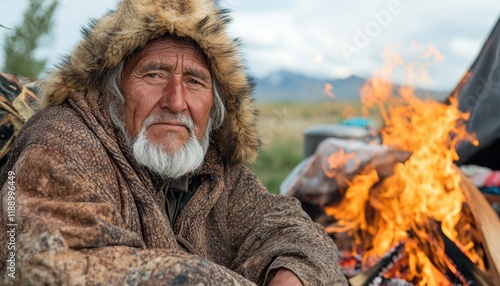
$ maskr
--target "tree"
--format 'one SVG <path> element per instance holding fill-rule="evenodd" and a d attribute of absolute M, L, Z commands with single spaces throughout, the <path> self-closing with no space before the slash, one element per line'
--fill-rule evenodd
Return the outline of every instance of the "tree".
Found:
<path fill-rule="evenodd" d="M 4 53 L 5 59 L 3 64 L 2 71 L 13 74 L 34 78 L 38 76 L 44 68 L 46 64 L 47 59 L 39 59 L 35 57 L 35 52 L 38 47 L 51 33 L 53 26 L 53 15 L 58 5 L 58 0 L 54 0 L 47 6 L 43 5 L 43 0 L 29 0 L 29 7 L 25 12 L 22 24 L 13 28 L 13 31 L 6 36 L 4 48 Z"/>

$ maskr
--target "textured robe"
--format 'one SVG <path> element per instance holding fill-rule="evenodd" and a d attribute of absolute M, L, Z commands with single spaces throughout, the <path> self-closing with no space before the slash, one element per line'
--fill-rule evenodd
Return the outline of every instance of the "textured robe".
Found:
<path fill-rule="evenodd" d="M 0 222 L 5 226 L 15 218 L 16 279 L 10 279 L 6 263 L 11 251 L 6 247 L 12 238 L 6 231 L 0 232 L 0 273 L 4 283 L 64 285 L 72 284 L 87 285 L 161 284 L 176 285 L 241 285 L 264 284 L 271 279 L 276 269 L 283 267 L 293 271 L 305 285 L 330 285 L 347 282 L 337 266 L 337 248 L 321 227 L 310 220 L 295 199 L 270 194 L 246 166 L 256 158 L 260 144 L 256 123 L 256 112 L 251 103 L 253 85 L 239 56 L 238 42 L 227 33 L 228 15 L 212 0 L 122 0 L 117 5 L 117 9 L 94 21 L 83 32 L 82 40 L 62 63 L 38 84 L 38 94 L 42 102 L 40 111 L 26 123 L 15 142 L 8 161 L 0 175 L 2 200 Z M 156 191 L 148 172 L 136 163 L 119 131 L 114 127 L 109 115 L 107 97 L 101 92 L 107 88 L 109 76 L 129 55 L 141 49 L 149 42 L 165 35 L 192 38 L 206 58 L 226 112 L 223 125 L 210 134 L 210 146 L 203 166 L 192 175 L 202 177 L 201 183 L 172 226 L 165 212 L 163 193 Z M 9 216 L 9 202 L 15 199 L 15 217 Z M 9 192 L 12 184 L 16 185 L 14 195 Z"/>
<path fill-rule="evenodd" d="M 16 280 L 5 276 L 6 251 L 1 251 L 0 268 L 4 275 L 4 283 L 65 285 L 69 284 L 94 285 L 99 283 L 116 285 L 149 283 L 153 284 L 192 285 L 198 283 L 209 285 L 242 285 L 263 284 L 273 275 L 273 270 L 282 267 L 292 270 L 305 285 L 332 285 L 346 282 L 337 265 L 337 251 L 332 239 L 302 211 L 297 199 L 270 194 L 251 171 L 242 164 L 228 165 L 223 163 L 215 145 L 210 146 L 204 165 L 195 173 L 205 179 L 180 214 L 175 224 L 171 228 L 160 193 L 153 186 L 148 172 L 133 160 L 120 132 L 112 126 L 103 97 L 95 93 L 72 95 L 66 104 L 47 108 L 35 115 L 25 126 L 17 140 L 8 162 L 2 172 L 2 197 L 8 192 L 7 173 L 12 170 L 15 174 L 17 227 Z M 6 245 L 9 238 L 7 232 L 1 232 L 0 245 Z M 4 208 L 0 223 L 6 225 L 7 214 Z"/>

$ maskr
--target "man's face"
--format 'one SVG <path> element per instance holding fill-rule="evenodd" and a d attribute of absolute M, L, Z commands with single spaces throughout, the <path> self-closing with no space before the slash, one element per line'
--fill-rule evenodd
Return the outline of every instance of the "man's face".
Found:
<path fill-rule="evenodd" d="M 125 62 L 120 85 L 120 89 L 125 99 L 124 112 L 124 118 L 125 128 L 130 138 L 135 139 L 149 116 L 161 116 L 167 114 L 181 114 L 191 119 L 195 125 L 194 133 L 199 141 L 206 130 L 213 99 L 211 75 L 203 55 L 192 46 L 176 39 L 168 38 L 162 38 L 148 43 L 145 48 Z M 155 145 L 161 146 L 167 154 L 173 154 L 183 146 L 189 139 L 189 129 L 173 116 L 168 116 L 146 127 L 145 137 Z"/>

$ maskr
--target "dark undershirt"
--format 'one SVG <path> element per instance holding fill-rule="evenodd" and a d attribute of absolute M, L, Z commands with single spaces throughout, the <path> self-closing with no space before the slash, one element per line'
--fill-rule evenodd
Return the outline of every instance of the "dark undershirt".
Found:
<path fill-rule="evenodd" d="M 174 226 L 178 216 L 201 184 L 201 177 L 197 176 L 192 177 L 187 175 L 174 180 L 170 179 L 165 180 L 154 174 L 151 174 L 152 181 L 157 191 L 162 193 L 163 200 L 166 213 L 169 218 L 171 225 Z"/>

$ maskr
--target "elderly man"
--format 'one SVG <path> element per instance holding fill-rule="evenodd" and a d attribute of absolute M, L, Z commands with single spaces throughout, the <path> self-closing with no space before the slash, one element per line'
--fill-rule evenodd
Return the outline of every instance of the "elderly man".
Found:
<path fill-rule="evenodd" d="M 322 228 L 309 219 L 295 199 L 270 194 L 246 166 L 257 154 L 259 141 L 255 128 L 255 113 L 250 104 L 251 84 L 238 57 L 237 45 L 226 33 L 227 18 L 213 2 L 205 0 L 124 0 L 112 11 L 84 31 L 84 38 L 64 63 L 39 85 L 43 103 L 41 110 L 25 125 L 2 172 L 2 223 L 10 227 L 9 232 L 1 231 L 2 254 L 0 260 L 4 284 L 153 285 L 330 285 L 347 283 L 337 265 L 337 249 Z M 14 249 L 6 249 L 13 236 Z"/>

